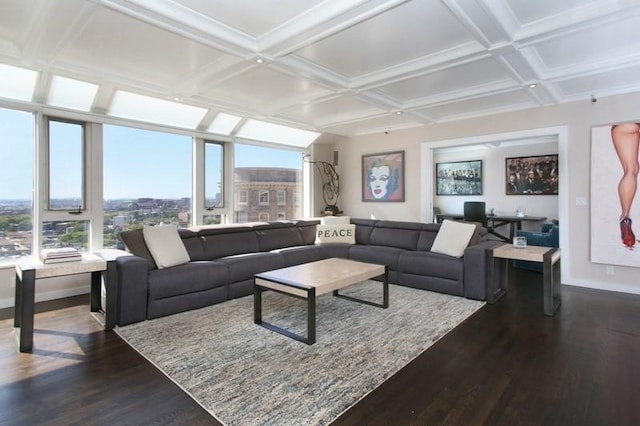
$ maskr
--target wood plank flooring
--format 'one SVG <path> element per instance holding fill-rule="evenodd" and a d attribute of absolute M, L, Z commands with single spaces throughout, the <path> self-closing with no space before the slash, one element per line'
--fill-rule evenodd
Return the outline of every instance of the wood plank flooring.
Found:
<path fill-rule="evenodd" d="M 518 269 L 517 281 L 499 304 L 484 307 L 336 420 L 333 425 L 635 425 L 640 424 L 640 296 L 563 286 L 563 303 L 555 317 L 543 317 L 540 275 Z M 12 323 L 12 309 L 0 310 L 0 425 L 215 425 L 220 424 L 172 382 L 111 332 L 104 332 L 89 313 L 88 295 L 37 304 L 33 354 L 18 353 Z"/>

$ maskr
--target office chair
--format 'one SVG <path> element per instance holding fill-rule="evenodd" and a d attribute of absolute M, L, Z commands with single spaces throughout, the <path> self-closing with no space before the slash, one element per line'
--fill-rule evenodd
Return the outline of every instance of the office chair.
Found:
<path fill-rule="evenodd" d="M 471 222 L 477 222 L 481 223 L 483 227 L 488 228 L 488 222 L 486 212 L 486 203 L 483 201 L 464 201 L 464 220 Z"/>

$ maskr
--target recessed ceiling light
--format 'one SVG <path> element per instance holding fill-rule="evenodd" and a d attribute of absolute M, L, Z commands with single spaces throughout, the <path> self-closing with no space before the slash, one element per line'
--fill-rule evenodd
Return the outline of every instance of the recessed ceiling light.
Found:
<path fill-rule="evenodd" d="M 258 58 L 254 61 L 259 64 L 260 64 L 264 63 L 264 59 L 260 58 Z"/>
<path fill-rule="evenodd" d="M 402 111 L 398 111 L 397 110 L 396 115 L 401 115 L 402 113 Z"/>
<path fill-rule="evenodd" d="M 529 88 L 533 88 L 537 87 L 537 84 L 533 83 L 528 85 Z"/>

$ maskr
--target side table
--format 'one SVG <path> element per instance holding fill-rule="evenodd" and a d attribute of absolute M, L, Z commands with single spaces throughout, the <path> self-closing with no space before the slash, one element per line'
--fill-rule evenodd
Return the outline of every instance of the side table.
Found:
<path fill-rule="evenodd" d="M 487 291 L 487 301 L 490 305 L 495 302 L 506 293 L 509 281 L 513 280 L 514 269 L 512 260 L 520 260 L 543 263 L 543 295 L 544 315 L 553 316 L 561 304 L 560 281 L 560 248 L 529 246 L 517 248 L 510 244 L 505 244 L 495 248 L 487 249 L 487 271 L 489 275 L 487 281 L 489 287 Z"/>
<path fill-rule="evenodd" d="M 98 256 L 90 254 L 82 254 L 82 260 L 78 261 L 45 264 L 37 259 L 29 258 L 24 258 L 17 261 L 15 269 L 16 274 L 14 320 L 14 327 L 18 328 L 17 333 L 19 349 L 22 352 L 31 352 L 33 348 L 35 290 L 36 279 L 58 277 L 77 274 L 91 273 L 91 287 L 92 291 L 91 300 L 92 310 L 94 306 L 94 289 L 99 289 L 102 272 L 107 270 L 107 262 Z"/>

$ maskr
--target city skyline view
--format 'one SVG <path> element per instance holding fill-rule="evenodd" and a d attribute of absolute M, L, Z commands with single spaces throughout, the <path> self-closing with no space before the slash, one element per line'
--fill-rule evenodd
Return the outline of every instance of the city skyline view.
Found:
<path fill-rule="evenodd" d="M 182 135 L 104 124 L 103 129 L 103 165 L 104 199 L 133 199 L 138 198 L 177 199 L 191 196 L 192 176 L 191 137 Z M 0 200 L 30 200 L 32 191 L 33 159 L 33 114 L 0 108 L 0 130 L 4 136 L 0 141 L 0 149 L 3 153 L 0 170 Z M 300 151 L 264 147 L 235 143 L 234 167 L 280 167 L 300 169 L 302 164 Z M 73 177 L 74 173 L 56 173 L 58 180 L 56 198 L 78 198 L 73 192 L 78 182 L 65 182 L 65 176 Z M 73 156 L 56 155 L 57 171 L 77 169 Z M 220 159 L 207 160 L 207 177 L 220 175 Z M 71 134 L 65 134 L 69 129 L 61 127 L 56 129 L 56 137 L 63 139 L 78 137 Z M 218 181 L 206 182 L 207 187 L 219 188 Z M 211 197 L 211 191 L 207 191 L 207 196 Z"/>

